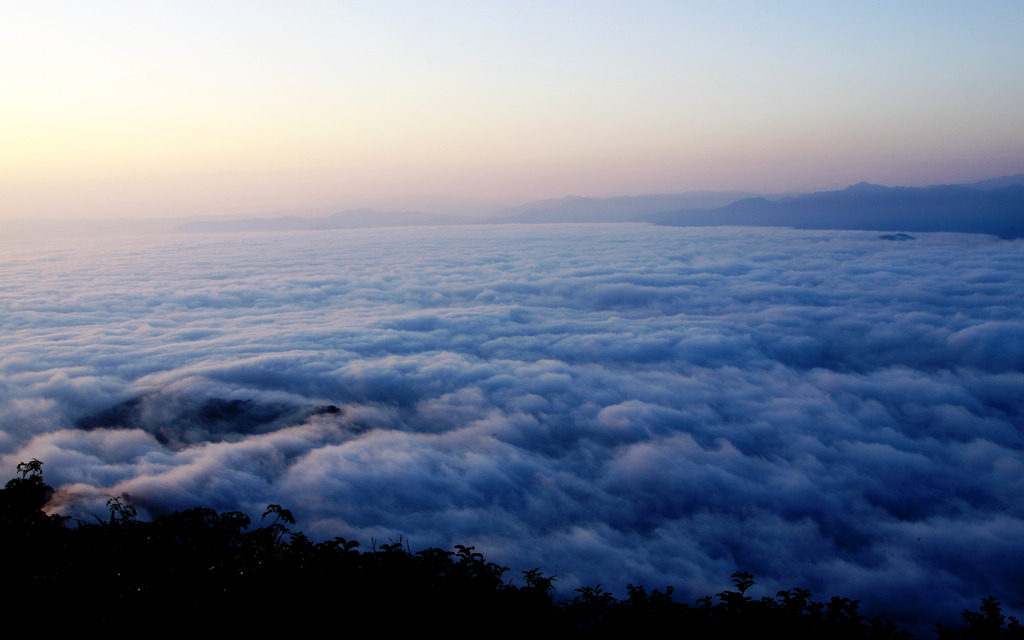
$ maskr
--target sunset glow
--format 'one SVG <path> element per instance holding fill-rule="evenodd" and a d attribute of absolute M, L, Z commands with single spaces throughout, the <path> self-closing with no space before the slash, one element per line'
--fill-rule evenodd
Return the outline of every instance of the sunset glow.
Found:
<path fill-rule="evenodd" d="M 0 139 L 0 216 L 45 217 L 194 215 L 422 204 L 432 197 L 489 201 L 582 195 L 599 196 L 706 189 L 791 190 L 842 186 L 862 179 L 892 185 L 967 181 L 1020 172 L 1024 163 L 1024 44 L 1019 37 L 1024 7 L 1016 2 L 859 3 L 848 8 L 812 3 L 602 3 L 314 2 L 10 2 L 0 9 Z"/>

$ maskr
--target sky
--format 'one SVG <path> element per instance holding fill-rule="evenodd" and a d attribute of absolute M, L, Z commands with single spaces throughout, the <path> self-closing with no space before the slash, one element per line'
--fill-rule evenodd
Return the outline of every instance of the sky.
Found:
<path fill-rule="evenodd" d="M 1024 4 L 1013 0 L 983 2 L 669 2 L 665 1 L 457 2 L 73 1 L 41 0 L 0 4 L 0 219 L 147 217 L 271 213 L 325 213 L 356 207 L 480 213 L 506 203 L 568 195 L 607 196 L 709 189 L 775 192 L 841 187 L 864 180 L 889 185 L 921 185 L 970 181 L 1024 172 Z"/>
<path fill-rule="evenodd" d="M 872 231 L 577 225 L 490 225 L 237 234 L 181 234 L 7 243 L 0 257 L 0 470 L 13 478 L 17 462 L 40 459 L 47 482 L 60 489 L 51 510 L 93 522 L 110 496 L 124 495 L 144 519 L 196 505 L 259 516 L 272 503 L 292 509 L 300 529 L 316 540 L 406 540 L 413 550 L 467 544 L 511 570 L 509 577 L 538 566 L 568 598 L 576 587 L 599 584 L 623 598 L 626 584 L 676 588 L 681 603 L 721 592 L 737 569 L 755 575 L 754 598 L 801 586 L 821 601 L 837 595 L 863 601 L 862 611 L 926 624 L 920 638 L 993 594 L 1018 618 L 1024 607 L 1024 243 L 978 234 L 921 233 L 914 241 L 888 242 Z"/>

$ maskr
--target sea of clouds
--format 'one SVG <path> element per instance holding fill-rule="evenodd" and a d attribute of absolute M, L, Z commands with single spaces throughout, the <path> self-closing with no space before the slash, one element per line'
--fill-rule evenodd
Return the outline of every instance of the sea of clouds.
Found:
<path fill-rule="evenodd" d="M 198 505 L 259 515 L 270 502 L 290 508 L 310 537 L 407 542 L 415 549 L 466 543 L 517 572 L 539 566 L 563 593 L 598 583 L 622 596 L 626 583 L 675 588 L 683 601 L 723 590 L 736 569 L 755 574 L 755 597 L 801 585 L 820 598 L 840 595 L 862 600 L 868 612 L 950 623 L 991 593 L 1019 613 L 1024 606 L 1024 242 L 961 234 L 923 234 L 909 242 L 885 241 L 877 233 L 618 225 L 509 225 L 110 238 L 101 241 L 0 243 L 0 467 L 11 478 L 19 461 L 41 458 L 47 481 L 62 488 L 53 509 L 91 521 L 105 515 L 108 496 L 126 494 L 144 517 Z"/>

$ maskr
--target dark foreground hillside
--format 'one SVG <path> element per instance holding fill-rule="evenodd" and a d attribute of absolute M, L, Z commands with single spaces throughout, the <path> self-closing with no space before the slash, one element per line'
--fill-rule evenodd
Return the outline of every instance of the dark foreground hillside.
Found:
<path fill-rule="evenodd" d="M 255 528 L 248 515 L 199 507 L 163 516 L 152 522 L 137 521 L 135 509 L 116 497 L 108 501 L 109 517 L 90 524 L 42 512 L 54 490 L 44 483 L 39 460 L 18 464 L 18 475 L 0 491 L 0 540 L 5 631 L 50 632 L 95 629 L 118 635 L 146 633 L 349 633 L 355 631 L 421 632 L 436 629 L 457 637 L 482 634 L 508 636 L 528 633 L 565 636 L 622 637 L 626 634 L 671 634 L 694 638 L 752 637 L 775 630 L 787 638 L 910 638 L 890 621 L 862 616 L 855 601 L 837 597 L 818 603 L 807 590 L 796 588 L 758 599 L 746 594 L 755 581 L 748 573 L 733 574 L 734 588 L 689 604 L 672 601 L 672 588 L 665 593 L 628 585 L 629 598 L 617 600 L 599 586 L 580 589 L 571 601 L 555 602 L 549 594 L 555 578 L 535 569 L 517 576 L 468 547 L 457 545 L 454 551 L 431 549 L 414 552 L 398 540 L 361 550 L 358 543 L 340 538 L 316 544 L 291 527 L 295 522 L 289 509 L 270 504 Z M 1003 618 L 996 598 L 983 600 L 980 613 L 965 611 L 961 629 L 937 628 L 938 638 L 1024 638 L 1017 620 Z"/>

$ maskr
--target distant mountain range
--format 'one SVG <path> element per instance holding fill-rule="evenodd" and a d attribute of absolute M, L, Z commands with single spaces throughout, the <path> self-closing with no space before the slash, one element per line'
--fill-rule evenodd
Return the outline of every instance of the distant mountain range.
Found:
<path fill-rule="evenodd" d="M 486 223 L 560 223 L 583 222 L 625 222 L 636 221 L 638 216 L 669 212 L 690 208 L 710 208 L 721 207 L 742 199 L 759 196 L 754 193 L 738 191 L 693 191 L 680 194 L 663 194 L 596 198 L 569 196 L 559 199 L 539 201 L 504 210 L 488 218 Z"/>
<path fill-rule="evenodd" d="M 777 226 L 807 229 L 868 230 L 908 232 L 942 231 L 992 234 L 1006 238 L 1024 237 L 1024 173 L 969 184 L 922 187 L 889 187 L 862 182 L 840 190 L 771 198 L 740 191 L 697 191 L 684 193 L 594 198 L 568 196 L 564 198 L 539 201 L 500 211 L 476 223 L 503 224 L 643 222 L 676 226 Z M 285 216 L 272 218 L 195 221 L 178 226 L 174 231 L 195 232 L 285 231 L 378 227 L 470 224 L 466 218 L 410 211 L 392 212 L 358 209 L 315 218 Z"/>
<path fill-rule="evenodd" d="M 773 201 L 763 198 L 746 198 L 716 209 L 685 209 L 669 213 L 640 216 L 636 220 L 665 225 L 686 226 L 734 225 L 741 226 L 782 226 L 803 229 L 831 229 L 918 232 L 939 231 L 993 234 L 1005 238 L 1024 237 L 1024 174 L 986 181 L 972 185 L 945 185 L 921 188 L 880 186 L 862 182 L 842 190 L 813 193 Z"/>
<path fill-rule="evenodd" d="M 596 222 L 635 222 L 638 216 L 697 207 L 719 207 L 757 194 L 738 191 L 695 191 L 681 194 L 626 196 L 607 198 L 596 198 L 569 196 L 558 199 L 538 201 L 498 211 L 488 217 L 471 221 L 467 218 L 411 211 L 398 212 L 369 209 L 354 209 L 322 217 L 301 217 L 292 215 L 267 218 L 230 219 L 211 221 L 192 221 L 176 227 L 174 231 L 201 232 L 294 231 L 378 227 L 470 224 Z"/>

